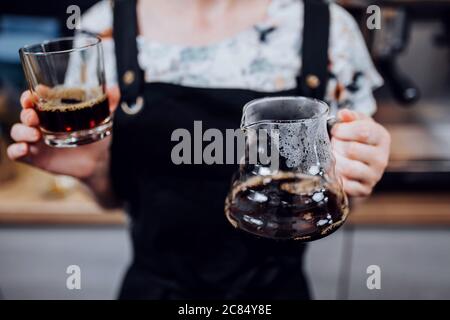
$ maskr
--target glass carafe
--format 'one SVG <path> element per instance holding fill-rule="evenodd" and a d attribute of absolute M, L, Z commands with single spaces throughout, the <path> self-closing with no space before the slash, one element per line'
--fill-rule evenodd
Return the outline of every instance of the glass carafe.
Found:
<path fill-rule="evenodd" d="M 310 241 L 325 237 L 341 226 L 346 219 L 349 211 L 347 197 L 343 191 L 341 179 L 335 175 L 335 165 L 328 130 L 330 123 L 329 109 L 326 103 L 318 100 L 302 97 L 277 97 L 253 100 L 244 106 L 241 127 L 245 137 L 245 154 L 235 175 L 228 195 L 225 202 L 225 215 L 233 226 L 261 237 L 277 239 L 293 239 L 301 241 Z"/>

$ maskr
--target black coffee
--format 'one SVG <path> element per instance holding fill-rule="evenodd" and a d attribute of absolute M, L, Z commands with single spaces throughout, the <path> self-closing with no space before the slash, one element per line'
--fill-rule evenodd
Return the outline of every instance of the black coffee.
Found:
<path fill-rule="evenodd" d="M 235 182 L 226 200 L 225 209 L 226 216 L 234 226 L 259 236 L 277 239 L 293 239 L 303 241 L 312 241 L 326 236 L 335 231 L 345 220 L 349 211 L 346 198 L 339 188 L 334 188 L 322 182 L 323 177 L 312 177 L 304 175 L 286 172 L 281 172 L 274 175 L 265 177 L 261 176 L 252 177 L 243 182 Z"/>
<path fill-rule="evenodd" d="M 106 95 L 102 94 L 94 98 L 89 97 L 83 89 L 68 89 L 66 90 L 60 90 L 53 92 L 46 103 L 40 105 L 36 108 L 40 122 L 40 126 L 45 130 L 51 132 L 70 132 L 91 129 L 96 127 L 103 123 L 108 121 L 110 115 L 109 108 L 109 104 Z"/>

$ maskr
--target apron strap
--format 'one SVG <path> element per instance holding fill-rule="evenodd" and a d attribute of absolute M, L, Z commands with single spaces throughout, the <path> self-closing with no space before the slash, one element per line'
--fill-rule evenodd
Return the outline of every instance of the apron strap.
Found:
<path fill-rule="evenodd" d="M 302 70 L 297 80 L 297 84 L 302 95 L 319 99 L 323 99 L 325 94 L 328 78 L 328 49 L 330 22 L 330 15 L 328 3 L 324 0 L 304 0 L 304 20 L 302 53 Z"/>
<path fill-rule="evenodd" d="M 136 38 L 138 34 L 137 15 L 136 6 L 138 0 L 115 0 L 113 3 L 113 34 L 115 45 L 115 50 L 117 69 L 118 80 L 121 94 L 122 109 L 127 110 L 131 113 L 135 110 L 142 108 L 143 98 L 140 96 L 143 92 L 145 80 L 143 71 L 140 67 L 138 61 L 138 50 Z"/>
<path fill-rule="evenodd" d="M 143 103 L 142 94 L 145 82 L 144 73 L 138 62 L 138 50 L 136 38 L 138 34 L 137 16 L 136 7 L 137 0 L 114 0 L 113 5 L 113 33 L 115 44 L 115 49 L 118 79 L 121 93 L 122 109 L 132 112 L 132 106 L 137 106 L 137 110 L 141 108 Z M 304 20 L 302 53 L 302 71 L 297 80 L 297 85 L 301 95 L 323 99 L 328 81 L 328 47 L 330 23 L 330 15 L 327 0 L 304 0 Z"/>

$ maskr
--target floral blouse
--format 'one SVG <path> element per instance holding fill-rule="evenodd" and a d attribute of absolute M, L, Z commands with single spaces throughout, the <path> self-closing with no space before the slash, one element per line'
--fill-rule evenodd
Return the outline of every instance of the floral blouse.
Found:
<path fill-rule="evenodd" d="M 139 52 L 138 60 L 148 82 L 163 82 L 188 86 L 212 88 L 236 88 L 267 92 L 292 89 L 296 87 L 296 77 L 301 71 L 301 55 L 303 20 L 303 0 L 272 0 L 264 21 L 229 38 L 209 45 L 191 46 L 163 43 L 139 36 L 137 40 Z M 330 20 L 331 24 L 329 44 L 330 75 L 325 98 L 334 112 L 339 108 L 347 107 L 370 115 L 376 111 L 376 104 L 371 91 L 382 85 L 383 81 L 374 66 L 357 25 L 349 13 L 337 4 L 330 3 Z M 109 1 L 104 0 L 91 7 L 83 16 L 81 22 L 82 29 L 101 34 L 112 28 L 112 9 Z M 113 40 L 111 38 L 103 40 L 107 84 L 112 85 L 117 83 L 117 75 Z"/>

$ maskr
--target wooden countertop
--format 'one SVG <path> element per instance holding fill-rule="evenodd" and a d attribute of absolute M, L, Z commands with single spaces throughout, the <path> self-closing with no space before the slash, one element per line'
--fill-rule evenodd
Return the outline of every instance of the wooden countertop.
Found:
<path fill-rule="evenodd" d="M 436 193 L 396 193 L 384 193 L 374 194 L 368 198 L 356 203 L 352 209 L 349 219 L 349 223 L 356 225 L 376 225 L 387 226 L 392 225 L 403 226 L 450 226 L 450 192 Z"/>
<path fill-rule="evenodd" d="M 56 178 L 52 175 L 23 164 L 14 164 L 15 173 L 15 178 L 6 182 L 0 182 L 0 223 L 37 224 L 104 224 L 115 225 L 125 223 L 125 216 L 121 210 L 103 210 L 94 200 L 86 188 L 74 179 L 66 177 L 62 179 Z"/>
<path fill-rule="evenodd" d="M 123 225 L 127 219 L 121 210 L 106 211 L 97 205 L 86 188 L 74 180 L 64 180 L 59 183 L 61 185 L 68 184 L 72 187 L 55 187 L 55 177 L 49 174 L 22 164 L 16 164 L 16 178 L 8 182 L 0 183 L 0 224 L 40 224 Z M 437 194 L 433 193 L 427 194 L 399 193 L 376 194 L 367 199 L 355 201 L 348 223 L 358 225 L 398 225 L 435 226 L 450 225 L 450 192 Z M 64 194 L 60 189 L 69 188 Z"/>

